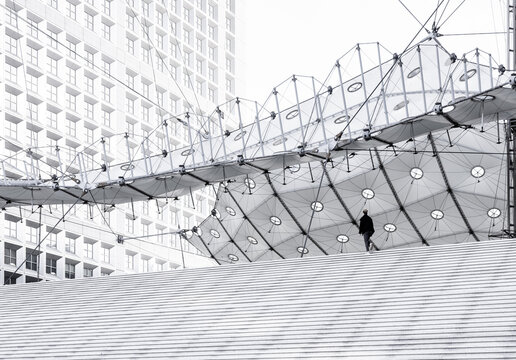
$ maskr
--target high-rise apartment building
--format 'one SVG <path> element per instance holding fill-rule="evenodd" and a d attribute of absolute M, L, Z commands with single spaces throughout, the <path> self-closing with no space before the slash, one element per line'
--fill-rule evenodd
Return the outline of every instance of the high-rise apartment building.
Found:
<path fill-rule="evenodd" d="M 208 111 L 235 97 L 236 67 L 235 0 L 52 0 L 38 1 L 6 0 L 1 6 L 1 92 L 4 100 L 1 118 L 0 165 L 4 176 L 11 178 L 48 178 L 64 166 L 67 174 L 77 172 L 75 163 L 88 168 L 127 161 L 126 147 L 119 143 L 120 134 L 127 134 L 130 151 L 137 152 L 139 143 L 146 139 L 157 149 L 167 149 L 162 123 L 168 122 L 170 148 L 177 149 L 189 144 L 188 129 L 176 120 L 188 113 L 193 128 L 200 129 Z M 175 233 L 179 229 L 190 229 L 209 213 L 214 203 L 215 189 L 209 187 L 184 198 L 132 203 L 108 207 L 94 204 L 31 206 L 4 210 L 1 214 L 0 268 L 3 280 L 15 283 L 137 272 L 169 270 L 180 266 L 201 266 L 213 263 Z M 100 141 L 105 149 L 102 153 L 89 145 Z M 229 115 L 224 118 L 229 128 L 235 127 Z"/>

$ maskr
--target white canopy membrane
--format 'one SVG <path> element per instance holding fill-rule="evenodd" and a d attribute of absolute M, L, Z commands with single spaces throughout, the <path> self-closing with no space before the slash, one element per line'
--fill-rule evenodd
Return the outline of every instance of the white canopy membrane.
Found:
<path fill-rule="evenodd" d="M 358 233 L 358 222 L 363 209 L 368 209 L 374 223 L 376 231 L 372 238 L 377 250 L 396 248 L 487 240 L 490 236 L 499 236 L 504 228 L 506 165 L 504 140 L 498 138 L 498 132 L 503 133 L 504 121 L 487 123 L 482 133 L 478 127 L 466 128 L 459 127 L 427 134 L 398 143 L 393 147 L 383 145 L 370 149 L 348 147 L 346 156 L 334 156 L 332 162 L 315 161 L 238 179 L 221 184 L 215 212 L 190 234 L 186 234 L 194 245 L 220 262 L 245 262 L 304 256 L 312 256 L 365 251 L 364 239 Z"/>
<path fill-rule="evenodd" d="M 414 206 L 434 204 L 433 208 L 445 214 L 433 228 L 452 219 L 455 211 L 467 218 L 465 210 L 442 208 L 448 201 L 461 202 L 462 192 L 448 192 L 448 183 L 456 178 L 444 180 L 442 171 L 433 177 L 426 176 L 414 183 L 424 185 L 429 178 L 434 187 L 400 185 L 412 168 L 419 167 L 425 175 L 432 172 L 420 166 L 401 167 L 400 158 L 408 165 L 438 153 L 446 173 L 469 174 L 476 162 L 465 162 L 468 158 L 496 161 L 499 175 L 502 169 L 504 125 L 492 120 L 513 118 L 516 108 L 512 77 L 492 65 L 492 58 L 477 50 L 458 59 L 431 39 L 413 47 L 400 56 L 390 54 L 387 62 L 384 49 L 379 46 L 373 48 L 377 65 L 364 72 L 366 54 L 359 45 L 336 64 L 325 83 L 316 86 L 315 79 L 298 76 L 289 79 L 276 88 L 263 105 L 236 98 L 224 107 L 233 108 L 240 126 L 232 132 L 222 126 L 224 114 L 220 107 L 196 125 L 188 112 L 179 122 L 175 119 L 162 122 L 145 138 L 139 139 L 127 134 L 108 134 L 76 155 L 73 161 L 63 164 L 59 148 L 50 156 L 47 149 L 35 148 L 23 150 L 13 141 L 5 137 L 7 147 L 17 152 L 26 169 L 23 174 L 10 158 L 2 161 L 3 178 L 0 182 L 0 207 L 85 202 L 101 203 L 108 206 L 131 201 L 176 197 L 209 184 L 224 182 L 227 193 L 221 191 L 216 205 L 220 218 L 207 219 L 198 229 L 203 235 L 190 239 L 199 248 L 220 261 L 251 261 L 277 257 L 319 254 L 359 250 L 352 231 L 353 221 L 365 205 L 369 208 L 377 227 L 375 238 L 382 235 L 383 225 L 394 224 L 397 230 L 388 233 L 385 242 L 373 239 L 379 248 L 481 238 L 502 223 L 476 231 L 483 222 L 471 221 L 466 234 L 458 221 L 455 230 L 432 235 L 422 228 L 431 222 L 425 215 L 408 219 L 407 205 L 418 199 Z M 491 182 L 491 192 L 472 192 L 500 210 L 502 216 L 504 208 L 499 202 L 504 193 L 501 174 L 496 186 Z M 186 124 L 184 136 L 190 139 L 191 147 L 176 149 L 170 147 L 169 134 L 180 126 Z M 107 141 L 127 158 L 127 162 L 109 165 L 105 149 Z M 100 153 L 105 162 L 90 169 L 86 165 L 85 156 Z M 439 153 L 451 145 L 453 149 L 468 148 L 465 154 Z M 366 204 L 361 192 L 369 188 L 376 194 Z M 359 69 L 359 75 L 340 81 L 355 68 Z M 496 145 L 496 155 L 481 155 L 490 147 Z M 164 141 L 156 144 L 149 139 L 154 132 Z M 433 133 L 434 150 L 427 135 Z M 450 169 L 448 161 L 456 161 L 455 169 Z M 401 168 L 396 172 L 390 169 L 391 163 Z M 318 200 L 333 194 L 334 200 Z M 311 214 L 328 217 L 326 222 Z M 500 131 L 502 140 L 499 145 L 496 139 Z M 477 185 L 487 183 L 485 175 Z M 252 257 L 245 245 L 252 245 Z M 322 167 L 321 161 L 334 160 Z M 424 201 L 416 195 L 425 193 Z M 332 211 L 328 201 L 339 211 Z M 379 159 L 385 166 L 381 172 Z M 468 139 L 476 144 L 462 143 Z M 286 190 L 286 201 L 281 195 Z M 476 206 L 480 203 L 469 199 Z"/>

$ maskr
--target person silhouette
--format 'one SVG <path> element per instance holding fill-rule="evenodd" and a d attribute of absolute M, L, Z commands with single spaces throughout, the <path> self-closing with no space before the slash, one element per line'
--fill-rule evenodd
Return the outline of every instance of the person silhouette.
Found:
<path fill-rule="evenodd" d="M 371 237 L 375 231 L 374 229 L 372 217 L 368 216 L 368 210 L 364 208 L 363 213 L 364 215 L 360 218 L 359 233 L 359 234 L 363 235 L 366 248 L 366 251 L 372 252 L 373 248 L 373 244 L 370 240 Z"/>

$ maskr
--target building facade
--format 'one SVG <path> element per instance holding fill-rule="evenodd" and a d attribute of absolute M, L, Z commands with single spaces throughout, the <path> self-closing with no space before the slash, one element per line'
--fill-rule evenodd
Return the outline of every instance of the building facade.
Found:
<path fill-rule="evenodd" d="M 167 148 L 176 149 L 190 144 L 187 128 L 178 119 L 184 119 L 187 113 L 193 129 L 201 129 L 208 112 L 235 96 L 237 59 L 235 0 L 220 1 L 214 0 L 85 0 L 9 1 L 2 3 L 1 66 L 3 105 L 0 150 L 3 175 L 8 178 L 49 178 L 65 166 L 64 174 L 78 172 L 76 163 L 88 168 L 127 161 L 126 148 L 120 142 L 121 134 L 129 139 L 130 155 L 135 156 L 142 141 L 151 142 L 156 151 Z M 1 214 L 3 232 L 0 249 L 0 267 L 4 281 L 16 283 L 139 272 L 168 270 L 180 267 L 206 266 L 214 264 L 176 233 L 181 229 L 191 229 L 209 214 L 215 199 L 215 188 L 208 187 L 179 199 L 156 200 L 107 207 L 94 204 L 31 206 L 4 209 Z M 224 126 L 235 127 L 230 108 Z M 168 123 L 169 134 L 164 134 L 163 121 Z M 102 143 L 103 151 L 90 145 Z"/>

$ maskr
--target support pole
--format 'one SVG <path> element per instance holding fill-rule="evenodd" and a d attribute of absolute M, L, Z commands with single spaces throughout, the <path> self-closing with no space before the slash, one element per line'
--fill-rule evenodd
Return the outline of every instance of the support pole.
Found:
<path fill-rule="evenodd" d="M 419 44 L 417 48 L 417 49 L 419 65 L 420 69 L 420 75 L 422 91 L 423 98 L 424 110 L 426 113 L 427 109 L 427 104 L 425 87 L 424 80 L 423 68 L 422 64 L 421 51 Z"/>
<path fill-rule="evenodd" d="M 106 170 L 108 181 L 110 181 L 111 180 L 109 167 L 107 163 L 107 153 L 106 151 L 105 140 L 103 136 L 101 139 L 102 149 L 103 147 L 104 162 L 106 165 Z"/>
<path fill-rule="evenodd" d="M 264 151 L 264 143 L 262 135 L 259 117 L 258 103 L 255 100 L 255 108 L 256 114 L 255 121 L 257 126 L 259 137 L 261 153 L 262 153 L 262 156 L 265 156 Z"/>
<path fill-rule="evenodd" d="M 329 152 L 330 150 L 325 127 L 325 122 L 323 116 L 323 111 L 321 107 L 319 96 L 316 91 L 315 86 L 315 81 L 313 76 L 312 78 L 312 84 L 314 95 L 314 99 L 316 111 L 317 116 L 320 121 L 323 133 L 324 140 L 327 147 L 327 151 Z"/>
<path fill-rule="evenodd" d="M 169 129 L 167 121 L 164 121 L 163 124 L 164 129 L 165 127 L 165 132 L 167 147 L 168 154 L 170 166 L 170 171 L 173 171 L 173 163 L 171 147 L 169 133 Z"/>
<path fill-rule="evenodd" d="M 224 161 L 227 161 L 227 154 L 225 141 L 225 137 L 224 130 L 222 124 L 222 112 L 218 106 L 216 109 L 218 116 L 221 138 L 223 149 L 224 157 Z"/>
<path fill-rule="evenodd" d="M 359 58 L 360 67 L 362 83 L 362 87 L 363 91 L 366 110 L 368 122 L 368 127 L 371 128 L 371 118 L 368 103 L 368 99 L 365 80 L 361 50 L 359 44 L 357 44 L 357 50 Z"/>
<path fill-rule="evenodd" d="M 347 107 L 345 93 L 344 84 L 342 78 L 341 67 L 339 61 L 337 61 L 335 66 L 337 67 L 337 71 L 338 71 L 340 85 L 343 103 L 344 111 L 346 119 L 346 126 L 348 129 L 348 133 L 350 141 L 352 138 L 351 134 L 350 121 L 350 117 L 348 113 L 348 109 Z"/>
<path fill-rule="evenodd" d="M 386 101 L 385 93 L 384 78 L 382 66 L 381 54 L 380 49 L 380 45 L 378 41 L 377 44 L 377 49 L 379 65 L 380 74 L 381 82 L 381 89 L 383 104 L 384 112 L 387 126 L 388 124 L 389 126 L 389 119 Z"/>
<path fill-rule="evenodd" d="M 188 134 L 191 152 L 191 155 L 194 168 L 196 164 L 195 161 L 195 155 L 193 147 L 193 141 L 191 128 L 190 117 L 189 112 L 186 112 L 186 116 L 188 129 Z"/>
<path fill-rule="evenodd" d="M 237 109 L 239 121 L 240 134 L 242 145 L 242 152 L 244 159 L 248 157 L 246 155 L 245 144 L 245 134 L 243 129 L 243 125 L 241 113 L 240 102 L 240 100 L 237 96 L 236 101 Z"/>
<path fill-rule="evenodd" d="M 284 132 L 281 116 L 280 108 L 279 106 L 278 93 L 275 87 L 273 90 L 273 95 L 274 93 L 277 109 L 277 116 L 279 120 L 280 126 L 281 136 L 282 138 L 281 139 L 283 144 L 283 148 L 286 153 L 286 146 Z"/>
<path fill-rule="evenodd" d="M 303 150 L 305 146 L 305 135 L 301 112 L 299 100 L 297 84 L 297 79 L 295 75 L 293 75 L 292 80 L 294 84 L 294 88 L 295 92 L 297 107 L 301 133 L 302 137 L 302 141 L 301 144 Z"/>

